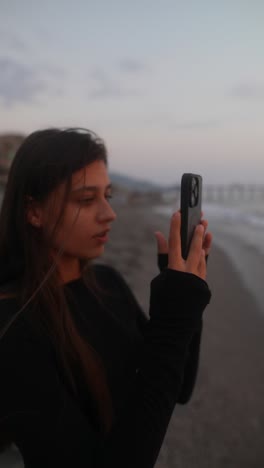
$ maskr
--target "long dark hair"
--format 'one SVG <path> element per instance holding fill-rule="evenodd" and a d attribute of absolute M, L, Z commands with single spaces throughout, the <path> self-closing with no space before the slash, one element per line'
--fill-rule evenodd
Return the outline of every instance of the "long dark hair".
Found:
<path fill-rule="evenodd" d="M 58 219 L 52 233 L 53 236 L 63 216 L 71 185 L 72 173 L 97 160 L 101 160 L 107 165 L 107 153 L 104 143 L 93 132 L 83 129 L 62 129 L 52 128 L 34 132 L 25 139 L 15 155 L 10 168 L 0 214 L 0 266 L 0 289 L 1 293 L 14 293 L 21 312 L 29 303 L 35 312 L 35 319 L 42 321 L 61 359 L 72 389 L 76 393 L 76 383 L 74 374 L 77 366 L 83 375 L 95 404 L 96 412 L 100 427 L 103 432 L 109 431 L 113 418 L 113 410 L 110 392 L 108 388 L 105 370 L 98 354 L 79 334 L 73 321 L 56 266 L 56 259 L 51 260 L 49 253 L 50 245 L 38 229 L 29 223 L 26 215 L 29 199 L 44 202 L 53 191 L 63 182 L 64 192 Z M 88 260 L 80 259 L 82 277 L 88 288 L 93 289 L 94 279 Z M 58 255 L 63 254 L 63 246 L 59 250 Z"/>

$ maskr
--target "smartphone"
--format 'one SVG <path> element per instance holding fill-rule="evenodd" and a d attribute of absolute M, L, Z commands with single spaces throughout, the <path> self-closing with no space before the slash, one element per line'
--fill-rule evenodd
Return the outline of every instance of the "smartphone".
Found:
<path fill-rule="evenodd" d="M 191 242 L 195 228 L 200 223 L 201 219 L 202 199 L 202 179 L 201 175 L 189 173 L 183 173 L 181 181 L 181 204 L 180 202 L 181 210 L 181 236 L 182 258 L 187 259 Z"/>

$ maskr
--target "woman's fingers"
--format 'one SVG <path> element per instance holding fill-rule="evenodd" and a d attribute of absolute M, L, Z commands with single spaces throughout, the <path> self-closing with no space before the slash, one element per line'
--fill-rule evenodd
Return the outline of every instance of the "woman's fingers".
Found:
<path fill-rule="evenodd" d="M 159 254 L 167 254 L 168 252 L 168 243 L 166 239 L 163 234 L 159 231 L 157 231 L 154 233 L 157 241 L 158 253 Z"/>
<path fill-rule="evenodd" d="M 197 268 L 200 263 L 202 252 L 203 241 L 204 235 L 204 228 L 202 224 L 199 224 L 195 229 L 192 240 L 188 257 L 186 262 L 187 266 L 190 271 L 190 272 L 194 272 Z"/>
<path fill-rule="evenodd" d="M 206 278 L 206 273 L 207 269 L 206 262 L 206 258 L 210 252 L 212 241 L 212 234 L 206 232 L 208 225 L 208 221 L 202 219 L 199 225 L 195 229 L 192 240 L 187 260 L 185 261 L 182 257 L 181 244 L 181 213 L 180 210 L 173 214 L 171 220 L 169 236 L 168 242 L 162 233 L 159 230 L 154 233 L 157 241 L 158 249 L 158 253 L 163 254 L 168 254 L 168 268 L 174 269 L 179 271 L 183 271 L 195 274 L 204 279 Z"/>
<path fill-rule="evenodd" d="M 168 267 L 174 269 L 181 269 L 182 258 L 181 245 L 181 236 L 180 232 L 181 228 L 181 215 L 179 211 L 174 213 L 171 219 L 170 231 L 169 236 L 168 246 L 169 248 L 168 252 L 169 260 Z"/>
<path fill-rule="evenodd" d="M 204 226 L 204 230 L 206 231 L 208 226 L 208 221 L 206 220 L 202 220 L 200 224 L 202 224 Z"/>
<path fill-rule="evenodd" d="M 208 227 L 208 221 L 206 220 L 202 220 L 201 223 L 203 225 L 204 229 L 204 233 L 203 248 L 205 251 L 206 256 L 209 255 L 210 249 L 211 251 L 212 240 L 213 238 L 212 233 L 208 232 L 208 234 L 206 231 Z"/>
<path fill-rule="evenodd" d="M 213 238 L 212 233 L 209 232 L 205 234 L 203 242 L 203 248 L 205 251 L 206 256 L 209 255 L 211 249 L 212 241 Z"/>
<path fill-rule="evenodd" d="M 206 258 L 206 254 L 204 249 L 202 249 L 201 254 L 200 260 L 198 268 L 198 276 L 203 279 L 205 280 L 206 278 L 207 271 Z"/>

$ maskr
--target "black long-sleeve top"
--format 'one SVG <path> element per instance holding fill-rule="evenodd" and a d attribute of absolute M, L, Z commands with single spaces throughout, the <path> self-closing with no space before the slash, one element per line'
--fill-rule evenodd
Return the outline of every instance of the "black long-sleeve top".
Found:
<path fill-rule="evenodd" d="M 195 382 L 198 362 L 203 310 L 209 301 L 211 295 L 206 282 L 194 275 L 165 268 L 151 283 L 149 320 L 144 314 L 123 278 L 113 268 L 95 264 L 94 269 L 99 285 L 112 291 L 107 300 L 107 308 L 101 306 L 85 285 L 82 279 L 73 280 L 63 286 L 77 328 L 100 355 L 105 367 L 115 412 L 115 419 L 110 433 L 104 438 L 94 425 L 91 409 L 91 402 L 85 385 L 80 383 L 78 390 L 78 398 L 72 394 L 63 376 L 50 342 L 35 332 L 36 328 L 32 325 L 30 316 L 23 312 L 0 341 L 0 429 L 8 434 L 21 451 L 26 468 L 68 467 L 81 468 L 103 468 L 113 466 L 117 468 L 152 468 L 155 464 L 176 402 L 186 403 L 189 399 Z M 0 327 L 17 311 L 15 298 L 7 298 L 0 301 Z"/>

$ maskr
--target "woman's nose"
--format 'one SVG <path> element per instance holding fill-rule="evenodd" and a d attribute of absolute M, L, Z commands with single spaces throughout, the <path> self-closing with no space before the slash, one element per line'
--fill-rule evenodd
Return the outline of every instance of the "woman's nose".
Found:
<path fill-rule="evenodd" d="M 106 201 L 101 207 L 97 214 L 97 217 L 100 222 L 104 221 L 111 222 L 115 220 L 117 216 L 115 212 L 109 203 Z"/>

